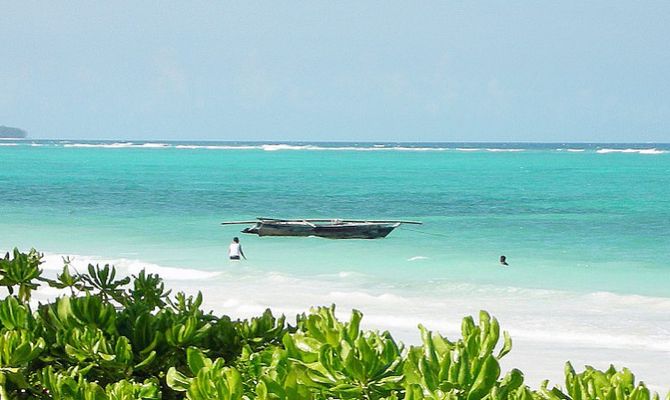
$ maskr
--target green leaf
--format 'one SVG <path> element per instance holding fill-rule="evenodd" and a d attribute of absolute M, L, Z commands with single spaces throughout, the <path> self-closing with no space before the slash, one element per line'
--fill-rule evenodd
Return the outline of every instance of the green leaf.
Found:
<path fill-rule="evenodd" d="M 467 400 L 478 400 L 483 398 L 491 389 L 497 380 L 500 374 L 500 368 L 497 359 L 490 354 L 484 361 L 483 365 L 476 378 L 467 396 Z"/>
<path fill-rule="evenodd" d="M 186 352 L 187 356 L 187 363 L 193 375 L 197 375 L 200 370 L 205 367 L 209 367 L 212 365 L 212 361 L 204 356 L 204 354 L 198 349 L 194 347 L 189 347 Z"/>
<path fill-rule="evenodd" d="M 179 392 L 183 392 L 187 391 L 193 379 L 187 377 L 178 371 L 174 367 L 170 367 L 166 375 L 166 383 L 171 389 Z"/>
<path fill-rule="evenodd" d="M 503 346 L 497 356 L 498 359 L 500 359 L 510 352 L 512 349 L 512 340 L 508 332 L 504 330 L 503 334 L 504 338 L 504 342 Z"/>

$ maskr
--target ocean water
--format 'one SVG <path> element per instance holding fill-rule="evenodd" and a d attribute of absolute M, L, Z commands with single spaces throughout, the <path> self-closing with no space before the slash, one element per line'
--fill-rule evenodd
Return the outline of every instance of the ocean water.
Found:
<path fill-rule="evenodd" d="M 61 256 L 74 255 L 76 264 L 113 263 L 126 273 L 135 273 L 142 267 L 161 273 L 176 288 L 188 291 L 202 290 L 211 309 L 242 317 L 256 314 L 268 306 L 291 315 L 315 305 L 337 303 L 344 316 L 351 307 L 362 310 L 370 327 L 390 330 L 409 343 L 415 340 L 415 327 L 418 322 L 451 335 L 458 333 L 460 317 L 488 308 L 519 343 L 509 363 L 537 371 L 528 378 L 559 378 L 565 359 L 596 365 L 607 361 L 628 365 L 657 387 L 670 387 L 670 373 L 653 368 L 657 363 L 670 363 L 670 144 L 386 143 L 245 143 L 53 141 L 0 141 L 0 250 L 35 247 L 47 254 L 45 269 L 52 272 L 62 267 Z M 316 238 L 262 238 L 238 233 L 243 226 L 220 226 L 220 221 L 253 219 L 258 216 L 285 218 L 351 218 L 420 220 L 424 224 L 402 226 L 382 240 L 331 240 Z M 240 236 L 248 262 L 226 261 L 227 246 L 233 236 Z M 499 266 L 498 256 L 506 254 L 510 267 Z"/>

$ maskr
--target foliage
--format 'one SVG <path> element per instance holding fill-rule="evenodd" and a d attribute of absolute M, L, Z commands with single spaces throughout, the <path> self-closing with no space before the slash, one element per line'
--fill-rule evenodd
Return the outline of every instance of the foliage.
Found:
<path fill-rule="evenodd" d="M 626 368 L 618 371 L 611 365 L 609 369 L 604 372 L 587 365 L 582 373 L 576 373 L 569 361 L 565 367 L 566 385 L 565 392 L 559 388 L 547 389 L 547 381 L 542 383 L 540 391 L 544 398 L 551 400 L 557 400 L 572 399 L 576 400 L 609 399 L 617 400 L 622 399 L 643 400 L 654 399 L 658 400 L 658 394 L 652 394 L 642 381 L 636 384 L 633 373 Z M 670 392 L 667 397 L 670 398 Z"/>
<path fill-rule="evenodd" d="M 457 398 L 464 398 L 468 400 L 478 400 L 494 393 L 501 398 L 507 398 L 509 393 L 521 387 L 524 380 L 522 372 L 514 368 L 499 382 L 500 370 L 499 360 L 511 350 L 512 344 L 509 336 L 505 331 L 503 345 L 496 356 L 494 352 L 499 340 L 500 332 L 498 321 L 485 312 L 481 310 L 477 326 L 471 316 L 464 318 L 462 324 L 462 338 L 453 342 L 420 326 L 423 345 L 410 348 L 404 370 L 407 393 L 421 393 L 432 399 Z"/>
<path fill-rule="evenodd" d="M 62 273 L 57 275 L 55 280 L 44 278 L 41 279 L 48 283 L 52 287 L 59 289 L 63 289 L 68 288 L 73 296 L 75 294 L 75 290 L 78 291 L 90 290 L 94 288 L 85 285 L 82 275 L 76 274 L 72 275 L 70 271 L 71 261 L 68 257 L 63 259 L 64 263 Z"/>
<path fill-rule="evenodd" d="M 4 258 L 0 258 L 0 286 L 6 286 L 10 294 L 13 294 L 15 287 L 18 288 L 18 299 L 25 302 L 30 300 L 32 290 L 36 289 L 39 285 L 34 281 L 41 276 L 42 271 L 38 268 L 41 263 L 43 256 L 33 249 L 28 253 L 21 253 L 16 247 L 13 251 L 13 258 L 11 258 L 8 251 Z"/>
<path fill-rule="evenodd" d="M 388 332 L 362 332 L 359 325 L 363 315 L 354 309 L 349 323 L 342 323 L 336 319 L 334 306 L 329 308 L 322 307 L 315 309 L 308 315 L 303 315 L 298 318 L 298 331 L 293 334 L 284 336 L 284 344 L 288 357 L 293 361 L 299 374 L 297 381 L 331 397 L 345 399 L 379 399 L 401 390 L 402 347 L 396 344 Z"/>
<path fill-rule="evenodd" d="M 452 341 L 420 325 L 421 344 L 407 348 L 394 340 L 390 333 L 361 330 L 362 313 L 354 310 L 347 321 L 338 320 L 334 306 L 314 308 L 308 313 L 297 316 L 295 326 L 288 325 L 284 316 L 276 317 L 268 310 L 258 317 L 247 320 L 234 320 L 227 316 L 217 316 L 202 309 L 202 295 L 171 294 L 158 275 L 141 272 L 136 276 L 117 279 L 114 266 L 88 266 L 87 273 L 72 272 L 70 260 L 65 258 L 62 272 L 54 280 L 41 277 L 41 254 L 33 250 L 24 254 L 16 249 L 0 260 L 0 286 L 5 286 L 9 294 L 0 301 L 0 400 L 19 399 L 116 400 L 153 399 L 230 400 L 315 400 L 338 399 L 403 400 L 649 400 L 659 399 L 627 369 L 601 371 L 588 366 L 578 374 L 568 362 L 565 371 L 565 387 L 550 387 L 545 380 L 536 391 L 525 384 L 523 373 L 516 368 L 502 374 L 500 361 L 512 348 L 512 340 L 506 332 L 501 333 L 498 321 L 485 312 L 480 312 L 477 323 L 471 316 L 463 319 L 460 338 Z M 30 297 L 41 282 L 66 292 L 53 301 L 30 309 Z"/>

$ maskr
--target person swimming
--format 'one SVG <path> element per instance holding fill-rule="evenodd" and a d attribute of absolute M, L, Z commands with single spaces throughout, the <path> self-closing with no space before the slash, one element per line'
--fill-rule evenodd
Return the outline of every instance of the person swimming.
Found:
<path fill-rule="evenodd" d="M 506 256 L 502 255 L 500 257 L 500 264 L 505 266 L 509 266 L 509 265 L 506 261 Z"/>

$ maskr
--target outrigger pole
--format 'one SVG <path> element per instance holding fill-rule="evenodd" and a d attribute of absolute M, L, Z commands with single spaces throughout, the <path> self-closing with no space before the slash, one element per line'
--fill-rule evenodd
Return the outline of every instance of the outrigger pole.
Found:
<path fill-rule="evenodd" d="M 363 220 L 341 219 L 283 219 L 271 218 L 259 217 L 254 221 L 238 221 L 222 222 L 221 225 L 238 224 L 252 224 L 265 221 L 284 222 L 332 222 L 334 221 L 350 223 L 357 223 L 355 222 L 364 223 L 366 222 L 371 223 L 390 223 L 413 224 L 422 224 L 422 222 L 415 221 L 393 220 Z"/>
<path fill-rule="evenodd" d="M 259 217 L 257 219 L 261 221 L 273 221 L 296 222 L 330 222 L 334 221 L 343 222 L 355 222 L 384 223 L 392 223 L 415 224 L 422 224 L 422 222 L 416 221 L 392 220 L 364 220 L 342 219 L 338 219 L 334 218 L 330 219 L 279 219 Z"/>

